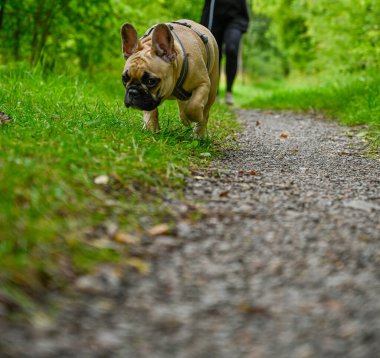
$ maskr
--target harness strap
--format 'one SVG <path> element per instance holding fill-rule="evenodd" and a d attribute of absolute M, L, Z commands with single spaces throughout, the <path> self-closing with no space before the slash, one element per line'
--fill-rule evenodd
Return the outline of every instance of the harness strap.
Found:
<path fill-rule="evenodd" d="M 189 64 L 188 63 L 188 55 L 183 45 L 178 36 L 171 25 L 169 25 L 169 27 L 180 45 L 183 53 L 183 62 L 181 70 L 180 75 L 177 81 L 174 89 L 172 95 L 179 99 L 184 101 L 189 99 L 191 96 L 193 94 L 187 91 L 183 88 L 183 85 L 187 76 Z"/>
<path fill-rule="evenodd" d="M 196 33 L 200 38 L 204 44 L 206 49 L 207 55 L 207 67 L 208 71 L 210 70 L 209 65 L 210 67 L 210 61 L 211 55 L 208 40 L 208 36 L 203 33 L 199 32 L 199 31 L 192 27 L 192 25 L 186 22 L 174 21 L 172 23 L 184 26 L 190 29 Z"/>
<path fill-rule="evenodd" d="M 183 101 L 188 100 L 191 96 L 193 94 L 183 89 L 183 85 L 187 76 L 189 64 L 188 63 L 188 55 L 182 43 L 171 24 L 175 24 L 187 27 L 196 33 L 200 38 L 204 44 L 206 49 L 207 55 L 207 63 L 206 61 L 207 70 L 209 71 L 211 55 L 207 35 L 200 32 L 195 29 L 187 22 L 174 21 L 168 24 L 167 24 L 172 33 L 180 45 L 183 55 L 183 62 L 180 74 L 172 94 L 174 96 L 178 99 Z M 149 28 L 140 39 L 141 40 L 150 35 L 153 30 L 154 30 L 155 26 Z"/>

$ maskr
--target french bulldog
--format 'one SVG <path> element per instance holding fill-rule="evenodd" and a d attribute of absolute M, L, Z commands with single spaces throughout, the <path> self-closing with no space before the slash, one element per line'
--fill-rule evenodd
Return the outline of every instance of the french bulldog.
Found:
<path fill-rule="evenodd" d="M 195 121 L 194 136 L 201 139 L 205 137 L 210 108 L 214 102 L 217 93 L 219 77 L 219 55 L 216 40 L 208 29 L 197 23 L 190 20 L 179 20 L 171 23 L 164 23 L 158 24 L 147 30 L 144 36 L 139 39 L 137 32 L 131 24 L 126 23 L 121 27 L 122 50 L 126 61 L 122 75 L 122 81 L 126 91 L 124 101 L 126 107 L 133 107 L 144 111 L 144 128 L 151 131 L 159 131 L 158 106 L 167 99 L 177 99 L 180 119 L 186 127 Z"/>

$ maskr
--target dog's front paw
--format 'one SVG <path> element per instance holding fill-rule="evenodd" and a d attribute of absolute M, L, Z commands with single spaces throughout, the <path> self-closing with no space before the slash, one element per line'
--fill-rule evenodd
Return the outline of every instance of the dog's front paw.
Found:
<path fill-rule="evenodd" d="M 158 123 L 157 122 L 153 123 L 149 122 L 148 123 L 144 123 L 143 125 L 143 129 L 149 131 L 154 132 L 158 132 L 160 131 L 160 127 Z"/>
<path fill-rule="evenodd" d="M 194 139 L 204 139 L 206 135 L 206 126 L 196 123 L 195 127 L 194 128 L 193 135 Z"/>
<path fill-rule="evenodd" d="M 184 126 L 189 127 L 191 125 L 191 121 L 190 120 L 183 116 L 180 117 L 181 122 Z"/>

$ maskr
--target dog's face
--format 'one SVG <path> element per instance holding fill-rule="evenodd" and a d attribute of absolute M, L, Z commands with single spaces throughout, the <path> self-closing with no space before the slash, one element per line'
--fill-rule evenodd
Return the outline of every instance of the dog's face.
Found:
<path fill-rule="evenodd" d="M 126 90 L 124 102 L 127 107 L 132 107 L 146 111 L 150 111 L 154 109 L 165 99 L 171 94 L 175 80 L 175 70 L 173 63 L 176 55 L 174 49 L 174 41 L 170 32 L 166 25 L 158 25 L 153 31 L 151 45 L 147 46 L 137 40 L 137 33 L 131 24 L 124 24 L 121 30 L 123 49 L 123 54 L 127 61 L 124 68 L 122 76 L 122 81 Z"/>

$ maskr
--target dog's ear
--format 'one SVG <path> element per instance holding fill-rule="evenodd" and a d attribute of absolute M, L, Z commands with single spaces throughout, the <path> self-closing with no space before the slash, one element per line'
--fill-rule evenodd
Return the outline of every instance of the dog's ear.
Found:
<path fill-rule="evenodd" d="M 158 24 L 154 29 L 152 35 L 152 50 L 161 58 L 165 61 L 170 63 L 174 61 L 176 57 L 176 53 L 174 47 L 174 41 L 173 36 L 169 27 L 165 24 Z"/>
<path fill-rule="evenodd" d="M 138 46 L 138 37 L 137 33 L 135 29 L 131 24 L 127 23 L 125 23 L 121 28 L 122 50 L 124 58 L 127 59 L 135 52 Z"/>

